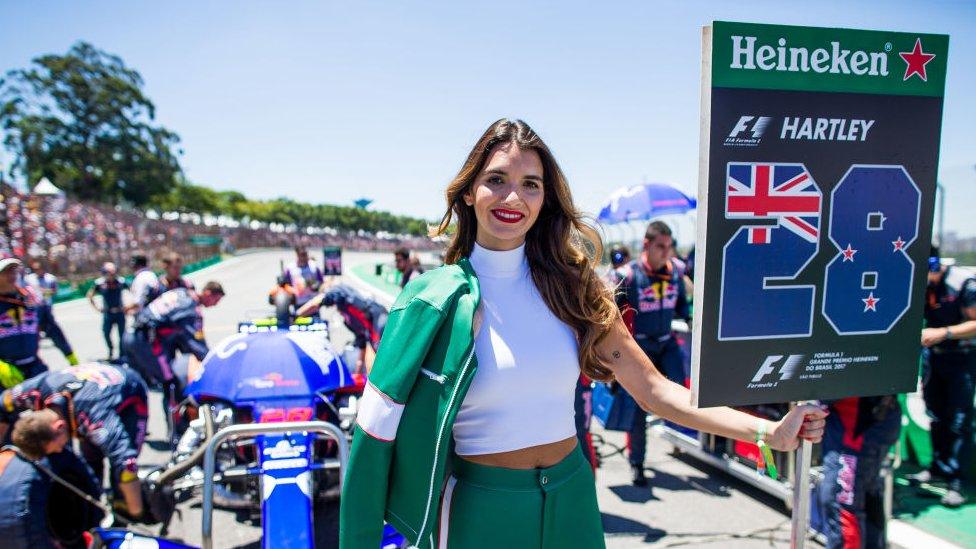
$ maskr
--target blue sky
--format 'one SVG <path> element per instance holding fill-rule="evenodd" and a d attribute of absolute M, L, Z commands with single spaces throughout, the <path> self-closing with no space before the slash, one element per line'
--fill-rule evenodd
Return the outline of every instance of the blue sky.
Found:
<path fill-rule="evenodd" d="M 5 0 L 0 3 L 0 70 L 22 67 L 41 53 L 63 53 L 79 39 L 118 55 L 145 77 L 146 91 L 158 106 L 157 120 L 182 136 L 182 164 L 190 180 L 219 189 L 236 189 L 258 199 L 284 195 L 305 201 L 347 204 L 363 195 L 375 199 L 374 208 L 437 219 L 443 211 L 443 189 L 488 123 L 504 115 L 524 118 L 544 137 L 570 178 L 577 204 L 593 213 L 614 188 L 646 181 L 667 181 L 693 193 L 698 183 L 700 28 L 714 19 L 944 33 L 951 35 L 939 178 L 948 190 L 946 229 L 976 236 L 976 150 L 972 136 L 976 113 L 976 3 L 968 2 L 722 2 L 390 2 L 368 1 L 344 2 L 66 2 Z"/>

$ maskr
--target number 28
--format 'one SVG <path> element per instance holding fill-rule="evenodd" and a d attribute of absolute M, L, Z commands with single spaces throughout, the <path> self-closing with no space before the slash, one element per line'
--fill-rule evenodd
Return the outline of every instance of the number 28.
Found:
<path fill-rule="evenodd" d="M 728 163 L 725 208 L 726 219 L 771 220 L 776 223 L 741 226 L 724 246 L 718 339 L 725 340 L 803 337 L 812 335 L 816 286 L 792 284 L 819 251 L 822 202 L 821 190 L 803 164 L 765 163 Z M 829 239 L 837 252 L 825 269 L 821 313 L 839 335 L 887 333 L 909 308 L 915 266 L 905 250 L 917 237 L 921 199 L 920 191 L 903 166 L 853 165 L 833 190 L 830 198 Z"/>

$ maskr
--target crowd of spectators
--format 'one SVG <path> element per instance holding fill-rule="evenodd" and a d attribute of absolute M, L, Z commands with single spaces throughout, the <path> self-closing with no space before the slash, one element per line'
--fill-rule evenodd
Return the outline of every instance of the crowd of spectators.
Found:
<path fill-rule="evenodd" d="M 99 266 L 108 260 L 121 265 L 137 249 L 155 256 L 174 251 L 179 253 L 190 263 L 224 252 L 259 247 L 282 247 L 302 244 L 308 247 L 339 246 L 347 249 L 367 251 L 392 251 L 402 246 L 414 249 L 432 249 L 438 246 L 426 238 L 372 234 L 364 231 L 352 232 L 321 230 L 313 234 L 293 228 L 248 225 L 226 226 L 205 223 L 197 216 L 186 216 L 176 219 L 108 205 L 76 201 L 62 196 L 25 195 L 9 185 L 0 185 L 0 249 L 22 258 L 38 258 L 47 260 L 50 271 L 64 280 L 76 282 L 97 276 Z M 186 221 L 187 217 L 193 218 L 197 223 Z M 200 240 L 201 236 L 218 238 Z"/>

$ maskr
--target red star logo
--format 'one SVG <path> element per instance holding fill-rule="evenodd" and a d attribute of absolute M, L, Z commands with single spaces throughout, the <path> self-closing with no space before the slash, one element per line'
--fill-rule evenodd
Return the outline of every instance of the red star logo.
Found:
<path fill-rule="evenodd" d="M 876 305 L 880 300 L 880 298 L 875 298 L 872 291 L 867 298 L 861 299 L 865 304 L 865 309 L 861 312 L 866 312 L 870 310 L 872 311 L 876 311 Z"/>
<path fill-rule="evenodd" d="M 906 242 L 902 240 L 900 236 L 899 236 L 896 241 L 892 241 L 894 248 L 893 252 L 897 252 L 898 251 L 903 250 L 904 246 L 905 246 Z"/>
<path fill-rule="evenodd" d="M 920 38 L 917 38 L 914 48 L 911 52 L 899 52 L 900 57 L 908 64 L 902 81 L 906 81 L 913 75 L 918 74 L 922 81 L 927 81 L 926 69 L 925 68 L 926 64 L 932 60 L 936 55 L 923 52 Z"/>
<path fill-rule="evenodd" d="M 844 258 L 843 262 L 849 261 L 853 262 L 855 253 L 857 253 L 857 250 L 852 249 L 850 242 L 846 249 L 842 250 L 842 254 Z"/>

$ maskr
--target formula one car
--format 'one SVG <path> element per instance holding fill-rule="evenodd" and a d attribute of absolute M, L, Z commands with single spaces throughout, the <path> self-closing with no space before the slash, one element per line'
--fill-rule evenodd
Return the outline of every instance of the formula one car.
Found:
<path fill-rule="evenodd" d="M 261 511 L 262 547 L 289 548 L 336 547 L 338 543 L 338 496 L 359 398 L 366 383 L 362 375 L 351 375 L 342 357 L 332 350 L 326 321 L 301 318 L 284 329 L 273 319 L 239 323 L 239 332 L 218 343 L 201 363 L 191 363 L 187 375 L 185 410 L 189 424 L 167 465 L 148 474 L 147 482 L 173 491 L 175 499 L 185 499 L 203 491 L 202 547 L 212 547 L 213 506 Z M 92 531 L 94 547 L 120 547 L 127 535 L 131 540 L 136 534 L 114 530 Z M 388 526 L 383 548 L 398 548 L 404 539 Z M 186 547 L 162 539 L 159 547 Z M 323 508 L 330 520 L 318 520 Z"/>

